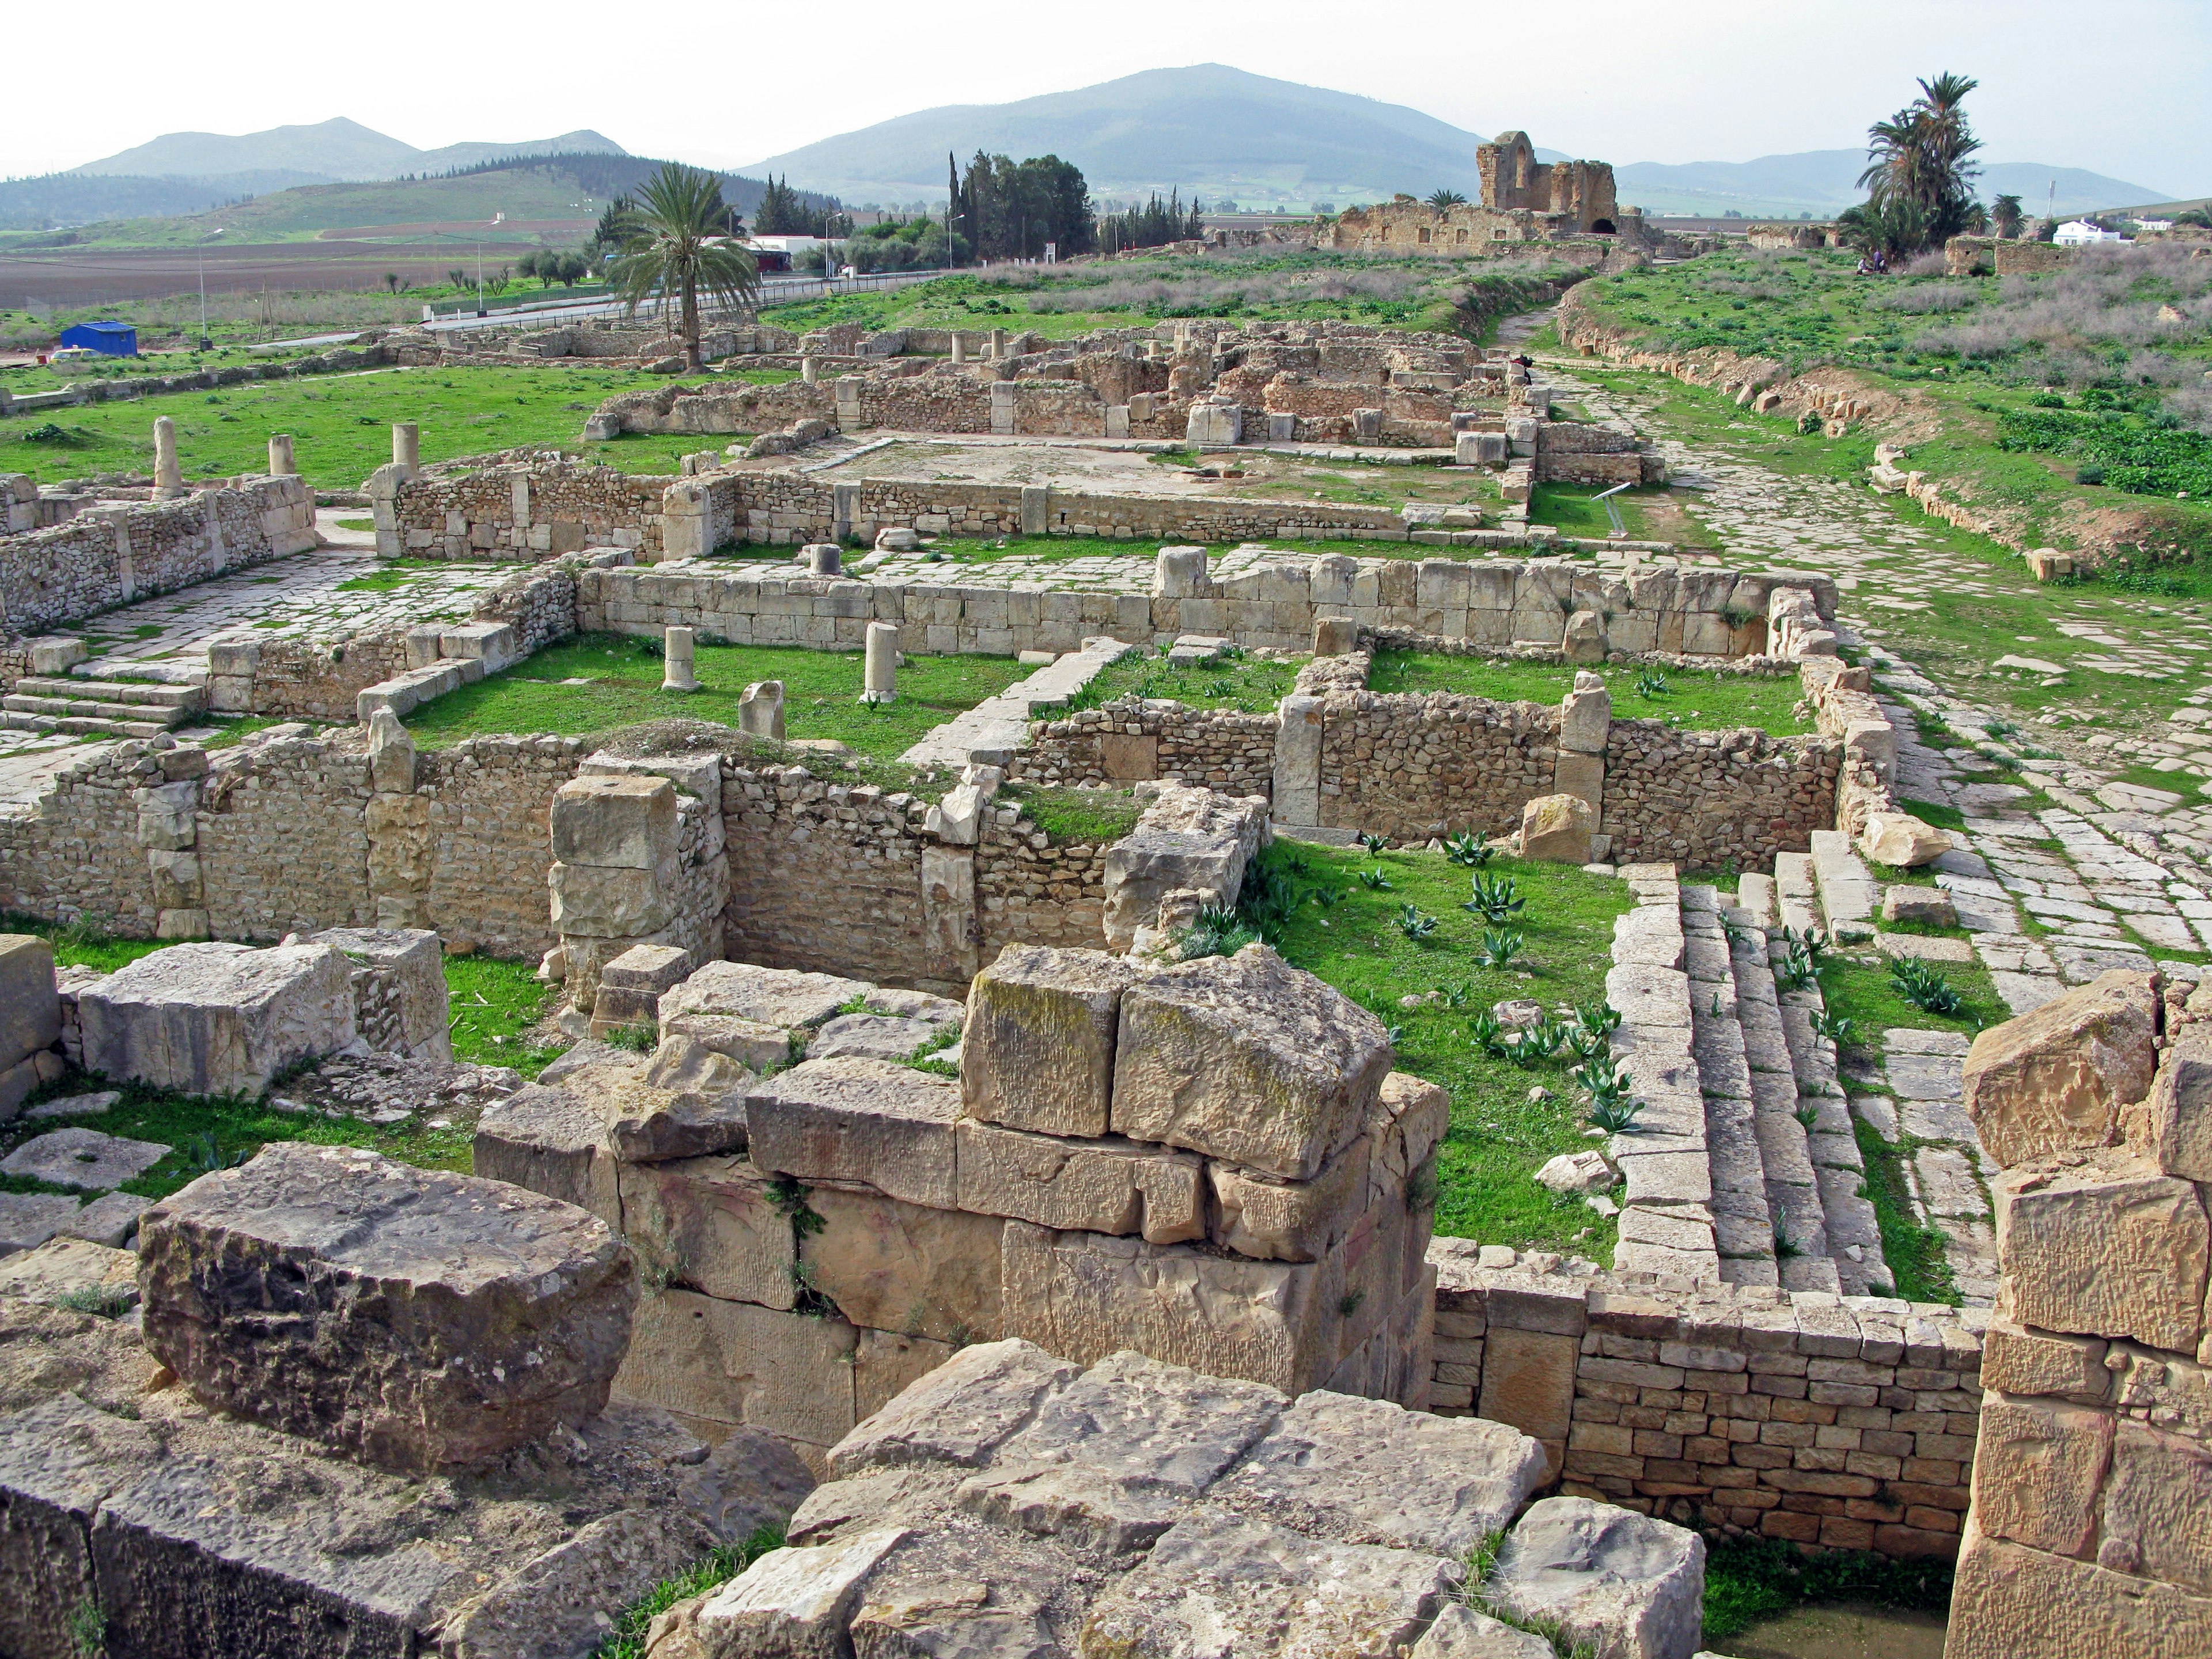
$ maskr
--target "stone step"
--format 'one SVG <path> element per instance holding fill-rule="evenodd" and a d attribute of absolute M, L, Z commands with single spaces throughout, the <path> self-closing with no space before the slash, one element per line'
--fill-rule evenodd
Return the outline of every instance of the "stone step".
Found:
<path fill-rule="evenodd" d="M 1779 1280 L 1761 1146 L 1755 1128 L 1753 1090 L 1729 941 L 1718 894 L 1710 886 L 1685 886 L 1681 890 L 1681 909 L 1692 1018 L 1692 1044 L 1704 1109 L 1712 1192 L 1711 1209 L 1720 1279 L 1725 1283 L 1776 1286 Z"/>
<path fill-rule="evenodd" d="M 205 692 L 202 686 L 35 676 L 24 676 L 14 688 L 18 693 L 71 700 L 94 699 L 107 702 L 197 711 L 204 706 Z"/>
<path fill-rule="evenodd" d="M 82 735 L 100 735 L 149 738 L 159 736 L 170 728 L 167 724 L 136 720 L 113 720 L 82 716 L 58 717 L 50 714 L 0 708 L 0 729 Z"/>
<path fill-rule="evenodd" d="M 1872 938 L 1878 889 L 1865 865 L 1851 849 L 1850 836 L 1839 830 L 1814 830 L 1810 836 L 1810 860 L 1827 933 L 1838 940 L 1853 941 Z"/>
<path fill-rule="evenodd" d="M 0 699 L 0 708 L 12 713 L 45 716 L 60 720 L 88 720 L 146 726 L 149 736 L 181 724 L 190 718 L 193 711 L 85 698 L 65 698 L 10 694 Z"/>
<path fill-rule="evenodd" d="M 1779 1280 L 1784 1289 L 1837 1291 L 1840 1279 L 1829 1255 L 1826 1215 L 1804 1127 L 1796 1115 L 1800 1097 L 1768 953 L 1768 934 L 1760 920 L 1771 915 L 1771 891 L 1758 889 L 1747 876 L 1743 883 L 1765 908 L 1738 908 L 1723 915 L 1732 923 L 1731 963 L 1736 978 L 1738 1019 L 1741 1027 L 1752 1094 L 1753 1129 L 1759 1142 Z"/>
<path fill-rule="evenodd" d="M 1062 654 L 1057 660 L 933 729 L 901 756 L 902 762 L 914 765 L 1009 764 L 1015 752 L 1028 746 L 1030 720 L 1054 718 L 1069 699 L 1098 673 L 1133 649 L 1133 646 L 1103 636 L 1085 641 L 1083 650 Z"/>
<path fill-rule="evenodd" d="M 1866 1177 L 1841 1084 L 1834 1044 L 1815 1035 L 1811 1020 L 1825 1010 L 1817 981 L 1786 990 L 1777 981 L 1777 1005 L 1797 1097 L 1794 1109 L 1801 1122 L 1810 1121 L 1803 1134 L 1822 1212 L 1827 1253 L 1844 1294 L 1864 1295 L 1875 1285 L 1894 1284 L 1881 1250 L 1878 1224 L 1871 1202 L 1860 1194 Z M 1767 942 L 1769 969 L 1778 964 L 1787 945 L 1778 935 Z"/>

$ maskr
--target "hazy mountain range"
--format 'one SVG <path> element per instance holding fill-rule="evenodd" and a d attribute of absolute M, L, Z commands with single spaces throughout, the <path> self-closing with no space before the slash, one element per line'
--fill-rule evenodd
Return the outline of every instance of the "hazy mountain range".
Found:
<path fill-rule="evenodd" d="M 505 143 L 470 141 L 426 151 L 341 117 L 311 125 L 283 126 L 240 136 L 193 132 L 172 133 L 68 171 L 72 174 L 185 178 L 217 186 L 239 175 L 277 173 L 289 175 L 292 184 L 381 179 L 435 173 L 508 157 L 565 153 L 628 154 L 622 146 L 594 131 L 582 129 L 550 138 Z"/>

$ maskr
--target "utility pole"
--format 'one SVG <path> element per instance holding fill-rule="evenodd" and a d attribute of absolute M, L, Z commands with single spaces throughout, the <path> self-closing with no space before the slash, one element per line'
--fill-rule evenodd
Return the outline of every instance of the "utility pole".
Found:
<path fill-rule="evenodd" d="M 223 234 L 225 228 L 218 228 L 208 237 L 204 239 L 198 251 L 199 298 L 199 331 L 197 349 L 204 353 L 211 348 L 211 341 L 207 331 L 206 299 L 204 279 L 204 243 Z"/>

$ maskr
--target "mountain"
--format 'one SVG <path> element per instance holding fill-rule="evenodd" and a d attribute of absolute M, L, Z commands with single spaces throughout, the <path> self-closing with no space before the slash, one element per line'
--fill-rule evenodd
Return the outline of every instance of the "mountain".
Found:
<path fill-rule="evenodd" d="M 282 126 L 240 137 L 195 132 L 172 133 L 72 170 L 77 175 L 182 178 L 225 183 L 238 174 L 275 172 L 308 176 L 315 182 L 390 179 L 406 174 L 443 171 L 508 156 L 582 152 L 626 155 L 620 144 L 586 129 L 552 138 L 513 143 L 465 143 L 425 151 L 342 117 L 311 125 Z"/>
<path fill-rule="evenodd" d="M 908 114 L 745 166 L 747 173 L 773 172 L 848 201 L 943 199 L 948 151 L 964 162 L 978 149 L 1023 158 L 1052 153 L 1080 167 L 1097 198 L 1177 189 L 1216 202 L 1347 204 L 1447 185 L 1476 195 L 1475 150 L 1486 139 L 1408 107 L 1208 64 L 1141 72 L 1098 85 L 1002 104 L 947 106 Z"/>
<path fill-rule="evenodd" d="M 1614 168 L 1620 199 L 1656 215 L 1717 216 L 1732 210 L 1748 216 L 1828 217 L 1864 198 L 1856 182 L 1868 162 L 1864 150 L 1853 149 L 1768 155 L 1744 162 L 1631 163 Z M 1985 202 L 2002 193 L 2017 193 L 2030 214 L 2042 213 L 2051 183 L 2057 184 L 2056 210 L 2063 215 L 2155 198 L 2160 192 L 2078 168 L 2057 167 L 2038 162 L 1984 163 L 1978 191 Z"/>

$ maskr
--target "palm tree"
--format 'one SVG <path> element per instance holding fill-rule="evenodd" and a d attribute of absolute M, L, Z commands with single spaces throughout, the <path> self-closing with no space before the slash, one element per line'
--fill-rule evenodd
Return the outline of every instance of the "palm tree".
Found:
<path fill-rule="evenodd" d="M 716 174 L 671 161 L 644 184 L 629 219 L 635 239 L 612 264 L 610 276 L 616 294 L 630 311 L 657 296 L 664 307 L 672 298 L 678 301 L 678 331 L 684 341 L 687 368 L 702 368 L 700 292 L 729 308 L 756 303 L 759 294 L 757 264 L 750 252 L 726 240 L 730 218 Z"/>
<path fill-rule="evenodd" d="M 1859 235 L 1888 252 L 1906 255 L 1942 243 L 1966 227 L 1973 204 L 1972 183 L 1979 170 L 1969 158 L 1982 147 L 1972 135 L 1963 110 L 1964 99 L 1978 86 L 1974 79 L 1948 73 L 1918 82 L 1923 95 L 1887 119 L 1873 124 L 1869 131 L 1869 165 L 1858 180 L 1869 197 L 1855 221 Z"/>
<path fill-rule="evenodd" d="M 1448 187 L 1441 187 L 1431 193 L 1425 199 L 1427 204 L 1439 212 L 1455 206 L 1466 204 L 1468 198 L 1462 194 Z"/>
<path fill-rule="evenodd" d="M 2008 240 L 2020 237 L 2025 217 L 2020 196 L 2014 194 L 2001 194 L 1995 198 L 1990 208 L 1990 217 L 1996 236 Z"/>

